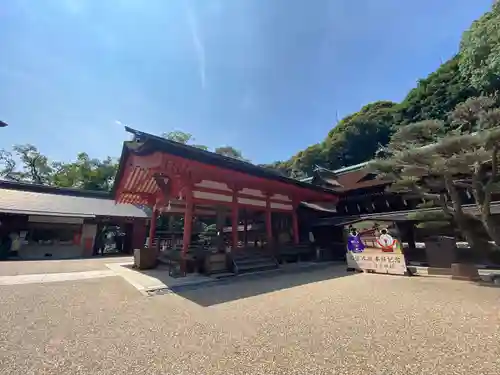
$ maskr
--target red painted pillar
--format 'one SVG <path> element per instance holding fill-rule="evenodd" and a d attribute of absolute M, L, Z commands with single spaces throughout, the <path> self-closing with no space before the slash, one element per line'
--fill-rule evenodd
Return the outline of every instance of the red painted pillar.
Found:
<path fill-rule="evenodd" d="M 153 246 L 153 240 L 156 233 L 156 229 L 158 212 L 156 209 L 156 205 L 153 209 L 152 216 L 150 222 L 149 234 L 148 243 L 148 248 L 152 248 Z"/>
<path fill-rule="evenodd" d="M 238 244 L 238 208 L 233 205 L 232 210 L 232 225 L 231 223 L 232 231 L 232 245 L 233 243 L 232 249 L 234 250 L 237 248 Z"/>
<path fill-rule="evenodd" d="M 245 208 L 243 212 L 244 218 L 244 247 L 247 247 L 248 243 L 248 216 L 247 212 L 248 212 Z"/>
<path fill-rule="evenodd" d="M 147 221 L 145 220 L 136 219 L 133 223 L 132 232 L 131 249 L 128 250 L 133 254 L 134 249 L 139 249 L 144 248 L 147 234 Z"/>
<path fill-rule="evenodd" d="M 293 210 L 292 214 L 293 238 L 295 244 L 298 244 L 299 242 L 299 233 L 298 218 L 295 204 Z"/>
<path fill-rule="evenodd" d="M 182 250 L 183 258 L 186 254 L 190 244 L 192 231 L 193 211 L 193 195 L 192 190 L 193 189 L 189 188 L 186 194 L 186 206 L 184 218 L 183 244 Z"/>
<path fill-rule="evenodd" d="M 266 205 L 266 213 L 265 211 L 266 217 L 266 231 L 268 243 L 268 245 L 272 246 L 273 242 L 272 223 L 272 215 L 269 196 L 267 196 Z"/>

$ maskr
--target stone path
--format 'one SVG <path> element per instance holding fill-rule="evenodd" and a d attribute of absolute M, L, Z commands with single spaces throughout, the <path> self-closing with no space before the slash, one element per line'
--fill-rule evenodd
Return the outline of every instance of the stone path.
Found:
<path fill-rule="evenodd" d="M 116 276 L 115 272 L 111 270 L 95 270 L 97 271 L 76 272 L 35 274 L 31 274 L 8 276 L 0 276 L 0 285 L 17 285 L 22 284 L 45 283 L 80 280 L 91 279 L 113 276 Z"/>
<path fill-rule="evenodd" d="M 203 284 L 207 283 L 211 283 L 215 281 L 213 278 L 196 274 L 185 276 L 187 277 L 175 278 L 169 276 L 168 268 L 161 266 L 157 268 L 149 270 L 138 270 L 132 268 L 133 262 L 126 262 L 122 263 L 117 263 L 107 264 L 107 267 L 115 273 L 113 274 L 120 276 L 142 293 L 152 290 L 163 289 L 168 289 L 182 286 Z"/>
<path fill-rule="evenodd" d="M 499 344 L 500 340 L 499 289 L 450 279 L 362 274 L 336 275 L 331 268 L 250 279 L 242 277 L 238 283 L 215 284 L 209 288 L 200 288 L 146 298 L 120 277 L 88 280 L 4 286 L 0 287 L 0 373 L 7 375 L 32 374 L 60 375 L 115 374 L 140 375 L 262 375 L 342 374 L 349 375 L 496 375 L 500 374 Z"/>
<path fill-rule="evenodd" d="M 24 261 L 20 260 L 4 261 L 0 261 L 0 276 L 10 276 L 32 274 L 46 274 L 53 273 L 82 272 L 100 270 L 108 270 L 107 264 L 115 263 L 132 262 L 133 260 L 131 256 L 127 256 L 123 257 L 95 257 L 87 259 L 82 259 L 52 260 L 50 259 L 34 261 Z"/>

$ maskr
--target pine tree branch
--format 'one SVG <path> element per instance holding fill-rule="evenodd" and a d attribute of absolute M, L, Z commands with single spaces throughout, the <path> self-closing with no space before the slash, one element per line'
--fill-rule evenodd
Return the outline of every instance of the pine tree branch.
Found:
<path fill-rule="evenodd" d="M 444 180 L 446 189 L 451 199 L 453 209 L 455 213 L 455 215 L 462 216 L 464 215 L 462 207 L 462 200 L 456 188 L 453 183 L 453 179 L 452 176 L 448 175 L 444 175 Z"/>
<path fill-rule="evenodd" d="M 481 211 L 484 216 L 491 216 L 491 211 L 490 207 L 492 196 L 492 192 L 497 176 L 498 170 L 497 172 L 498 166 L 498 159 L 499 145 L 493 146 L 492 154 L 491 169 L 491 173 L 487 182 L 484 187 L 484 200 L 482 204 L 482 211 Z"/>
<path fill-rule="evenodd" d="M 463 180 L 456 180 L 452 182 L 456 187 L 460 188 L 467 189 L 467 190 L 472 188 L 473 187 L 473 183 L 471 182 L 467 182 Z"/>

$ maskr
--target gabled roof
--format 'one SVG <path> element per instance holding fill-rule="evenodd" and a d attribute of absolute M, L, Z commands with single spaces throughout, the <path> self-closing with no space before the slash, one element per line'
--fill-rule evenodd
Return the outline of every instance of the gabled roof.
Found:
<path fill-rule="evenodd" d="M 255 165 L 249 162 L 221 155 L 160 137 L 133 129 L 129 127 L 125 127 L 126 131 L 133 134 L 135 138 L 135 143 L 125 142 L 123 148 L 118 172 L 113 191 L 114 193 L 123 176 L 124 170 L 124 163 L 128 154 L 133 153 L 139 155 L 147 155 L 157 151 L 163 152 L 187 159 L 247 174 L 253 176 L 276 181 L 301 188 L 318 192 L 336 195 L 332 189 L 325 188 L 313 185 L 287 177 L 271 169 Z"/>
<path fill-rule="evenodd" d="M 60 188 L 31 184 L 6 181 L 0 181 L 0 213 L 53 216 L 61 216 L 91 218 L 96 216 L 117 217 L 147 218 L 148 216 L 145 211 L 133 205 L 117 205 L 112 198 L 111 194 L 106 192 L 101 192 L 85 191 L 76 189 Z"/>
<path fill-rule="evenodd" d="M 340 216 L 318 219 L 312 226 L 325 226 L 346 225 L 344 224 L 365 220 L 388 221 L 412 221 L 416 222 L 419 221 L 412 217 L 412 216 L 419 213 L 427 213 L 440 212 L 443 210 L 439 207 L 434 207 L 430 208 L 425 208 L 379 213 L 344 216 Z M 479 213 L 476 204 L 468 204 L 462 206 L 464 211 L 469 214 L 477 216 Z M 500 202 L 496 201 L 491 203 L 491 209 L 493 214 L 500 214 Z"/>
<path fill-rule="evenodd" d="M 320 166 L 316 166 L 314 172 L 314 176 L 303 180 L 303 182 L 308 182 L 312 184 L 316 184 L 321 183 L 329 186 L 335 191 L 339 193 L 343 193 L 354 190 L 359 189 L 377 186 L 383 186 L 390 182 L 379 179 L 374 176 L 374 178 L 370 178 L 371 173 L 367 167 L 370 162 L 365 162 L 358 164 L 334 170 L 330 170 Z"/>

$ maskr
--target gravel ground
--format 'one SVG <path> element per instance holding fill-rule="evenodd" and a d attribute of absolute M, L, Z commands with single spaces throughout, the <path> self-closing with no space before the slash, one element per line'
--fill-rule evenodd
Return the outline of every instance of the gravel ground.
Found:
<path fill-rule="evenodd" d="M 437 278 L 411 278 L 361 274 L 330 279 L 332 268 L 304 273 L 241 281 L 235 284 L 206 287 L 181 293 L 145 297 L 118 277 L 86 281 L 0 287 L 0 374 L 160 374 L 164 375 L 259 374 L 434 374 L 500 374 L 500 289 Z"/>
<path fill-rule="evenodd" d="M 106 263 L 121 262 L 131 261 L 133 257 L 119 257 L 114 256 L 110 257 L 99 257 L 88 259 L 60 260 L 50 260 L 28 261 L 24 260 L 4 261 L 0 262 L 0 276 L 11 276 L 27 274 L 59 273 L 70 272 L 79 272 L 99 270 L 107 270 Z"/>

